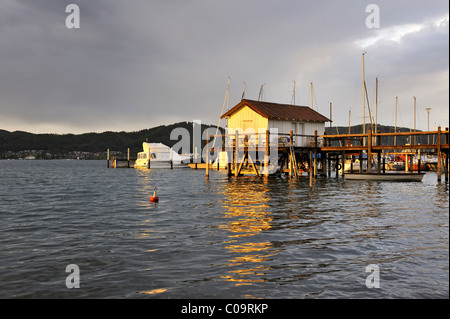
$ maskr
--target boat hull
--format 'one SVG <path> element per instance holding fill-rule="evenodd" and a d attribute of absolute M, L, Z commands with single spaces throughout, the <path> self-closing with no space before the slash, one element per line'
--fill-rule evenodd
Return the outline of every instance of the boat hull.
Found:
<path fill-rule="evenodd" d="M 187 163 L 179 162 L 175 162 L 171 163 L 170 161 L 164 161 L 150 160 L 150 167 L 148 167 L 148 161 L 136 161 L 134 165 L 134 168 L 143 168 L 158 169 L 183 168 L 187 168 L 189 167 Z"/>
<path fill-rule="evenodd" d="M 349 173 L 345 174 L 345 178 L 349 180 L 363 180 L 386 181 L 399 181 L 401 182 L 412 181 L 421 182 L 425 173 L 368 173 Z"/>

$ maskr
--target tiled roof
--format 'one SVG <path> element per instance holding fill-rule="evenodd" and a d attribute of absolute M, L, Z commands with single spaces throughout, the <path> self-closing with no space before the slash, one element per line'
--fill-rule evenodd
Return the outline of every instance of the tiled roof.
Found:
<path fill-rule="evenodd" d="M 221 118 L 229 118 L 231 115 L 245 106 L 249 107 L 259 114 L 269 119 L 293 121 L 301 121 L 324 122 L 329 122 L 330 120 L 324 116 L 309 107 L 287 104 L 279 104 L 277 103 L 248 100 L 245 99 L 221 116 Z"/>

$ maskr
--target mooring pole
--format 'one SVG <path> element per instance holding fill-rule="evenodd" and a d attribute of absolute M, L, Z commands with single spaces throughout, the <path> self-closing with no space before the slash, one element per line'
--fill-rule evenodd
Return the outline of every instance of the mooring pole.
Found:
<path fill-rule="evenodd" d="M 266 130 L 266 149 L 264 162 L 265 166 L 266 176 L 269 176 L 269 167 L 270 143 L 270 131 L 268 130 Z"/>
<path fill-rule="evenodd" d="M 441 182 L 441 168 L 442 164 L 441 149 L 441 128 L 439 125 L 438 129 L 437 140 L 437 154 L 438 158 L 437 165 L 437 176 L 438 182 Z"/>
<path fill-rule="evenodd" d="M 312 187 L 312 185 L 313 181 L 312 183 L 313 178 L 312 173 L 313 175 L 312 162 L 312 151 L 309 151 L 309 164 L 310 162 L 309 167 L 309 186 L 311 190 Z"/>
<path fill-rule="evenodd" d="M 128 148 L 127 151 L 127 167 L 130 168 L 130 148 Z"/>
<path fill-rule="evenodd" d="M 235 132 L 235 149 L 234 168 L 234 174 L 237 179 L 238 176 L 238 144 L 239 132 L 237 129 Z"/>
<path fill-rule="evenodd" d="M 449 176 L 449 161 L 448 154 L 449 156 L 449 152 L 448 149 L 446 154 L 444 154 L 445 158 L 444 167 L 444 172 L 445 182 L 448 182 Z M 445 144 L 447 144 L 448 146 L 449 140 L 449 133 L 446 133 L 445 136 Z M 445 130 L 446 131 L 448 132 L 448 127 L 446 127 Z"/>
<path fill-rule="evenodd" d="M 318 177 L 317 176 L 317 155 L 318 139 L 317 130 L 315 130 L 314 135 L 314 178 Z"/>
<path fill-rule="evenodd" d="M 207 132 L 206 149 L 206 177 L 209 177 L 209 132 Z"/>

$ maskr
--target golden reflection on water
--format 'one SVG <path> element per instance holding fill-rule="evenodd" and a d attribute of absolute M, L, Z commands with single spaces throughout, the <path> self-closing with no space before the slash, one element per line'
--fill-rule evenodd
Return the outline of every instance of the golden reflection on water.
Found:
<path fill-rule="evenodd" d="M 154 208 L 156 204 L 149 202 L 150 197 L 153 193 L 155 187 L 154 182 L 150 177 L 150 169 L 142 168 L 136 168 L 135 170 L 138 175 L 137 181 L 139 185 L 139 193 L 134 196 L 140 197 L 136 201 L 136 205 L 142 208 L 146 209 L 150 209 Z M 153 220 L 149 219 L 145 219 L 138 225 L 143 227 L 138 231 L 136 235 L 136 239 L 142 239 L 149 238 L 153 236 L 157 236 L 155 228 L 151 226 Z"/>
<path fill-rule="evenodd" d="M 227 281 L 234 282 L 235 286 L 246 285 L 250 285 L 266 281 L 264 277 L 272 268 L 263 264 L 277 254 L 278 250 L 274 250 L 272 243 L 267 241 L 261 242 L 251 239 L 255 236 L 263 232 L 271 229 L 271 223 L 273 219 L 270 214 L 269 197 L 266 193 L 269 191 L 267 183 L 255 184 L 254 182 L 244 183 L 230 181 L 225 187 L 224 194 L 223 213 L 225 217 L 230 219 L 230 221 L 219 226 L 219 228 L 229 231 L 228 240 L 224 241 L 227 252 L 230 256 L 227 266 L 231 269 L 227 271 L 227 275 L 220 276 Z"/>

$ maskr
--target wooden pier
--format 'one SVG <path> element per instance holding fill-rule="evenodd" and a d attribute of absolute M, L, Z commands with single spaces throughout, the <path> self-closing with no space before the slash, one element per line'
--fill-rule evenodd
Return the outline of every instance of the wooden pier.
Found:
<path fill-rule="evenodd" d="M 127 157 L 126 159 L 122 158 L 117 158 L 114 156 L 110 156 L 110 151 L 111 150 L 107 149 L 107 168 L 132 168 L 134 167 L 134 163 L 136 159 L 131 159 L 130 156 L 130 150 L 128 147 L 127 152 Z"/>
<path fill-rule="evenodd" d="M 326 177 L 331 177 L 331 168 L 335 166 L 336 178 L 341 170 L 341 176 L 346 177 L 344 168 L 346 160 L 351 156 L 358 156 L 360 161 L 359 172 L 363 173 L 363 164 L 365 160 L 367 168 L 364 172 L 371 173 L 385 173 L 384 155 L 394 152 L 400 153 L 406 156 L 406 170 L 412 171 L 414 155 L 419 154 L 419 174 L 420 172 L 420 155 L 437 155 L 437 178 L 439 182 L 443 173 L 447 183 L 448 182 L 449 168 L 449 131 L 447 127 L 443 132 L 440 127 L 435 131 L 386 133 L 374 133 L 369 129 L 366 134 L 317 135 L 317 130 L 314 135 L 289 134 L 278 134 L 277 148 L 278 156 L 276 165 L 279 167 L 276 173 L 281 174 L 285 173 L 292 177 L 298 177 L 303 176 L 302 172 L 307 172 L 311 183 L 313 179 L 320 175 Z M 274 174 L 269 171 L 270 163 L 270 133 L 267 129 L 265 136 L 261 139 L 261 134 L 238 134 L 240 133 L 219 135 L 225 142 L 221 147 L 209 148 L 209 137 L 207 140 L 206 176 L 213 167 L 209 162 L 210 151 L 221 151 L 227 153 L 228 162 L 226 168 L 229 176 L 237 177 L 246 174 L 252 174 L 259 177 Z M 383 144 L 383 141 L 389 141 L 387 137 L 404 136 L 418 136 L 425 135 L 436 137 L 434 144 L 413 144 L 395 145 Z M 294 138 L 306 138 L 310 141 L 308 146 L 300 147 L 295 146 Z M 363 154 L 368 155 L 365 159 Z"/>

